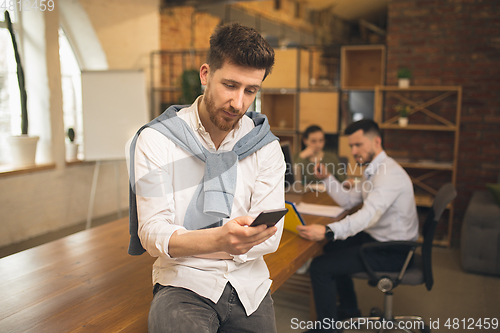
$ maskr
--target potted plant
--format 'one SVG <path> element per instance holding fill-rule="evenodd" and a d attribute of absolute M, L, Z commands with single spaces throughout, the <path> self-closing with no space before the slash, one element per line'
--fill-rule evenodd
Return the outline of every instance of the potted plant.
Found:
<path fill-rule="evenodd" d="M 398 84 L 399 88 L 408 88 L 410 85 L 410 80 L 412 76 L 412 75 L 411 71 L 407 68 L 400 68 L 397 73 L 398 80 Z"/>
<path fill-rule="evenodd" d="M 78 160 L 77 155 L 78 157 L 78 144 L 75 143 L 75 132 L 73 128 L 69 128 L 67 132 L 67 134 L 69 141 L 66 145 L 66 160 L 69 161 L 74 161 Z"/>
<path fill-rule="evenodd" d="M 199 71 L 195 69 L 187 69 L 182 73 L 181 78 L 181 88 L 182 94 L 179 101 L 179 104 L 184 105 L 191 104 L 195 101 L 198 96 L 202 94 L 202 88 Z"/>
<path fill-rule="evenodd" d="M 25 81 L 23 69 L 11 20 L 8 11 L 5 11 L 5 22 L 10 33 L 13 45 L 15 57 L 17 65 L 17 74 L 21 100 L 21 135 L 17 136 L 11 136 L 7 138 L 10 147 L 12 158 L 12 164 L 18 167 L 29 166 L 35 164 L 36 149 L 39 138 L 38 136 L 28 136 L 28 123 L 27 100 L 27 96 L 25 86 Z"/>
<path fill-rule="evenodd" d="M 399 114 L 399 116 L 400 116 L 398 120 L 399 126 L 404 127 L 408 125 L 408 115 L 409 115 L 411 110 L 409 105 L 404 105 L 400 104 L 396 106 L 396 110 Z"/>

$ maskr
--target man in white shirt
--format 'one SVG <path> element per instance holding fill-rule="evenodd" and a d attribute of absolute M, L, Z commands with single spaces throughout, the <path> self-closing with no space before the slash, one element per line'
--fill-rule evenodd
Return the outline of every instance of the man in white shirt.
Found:
<path fill-rule="evenodd" d="M 273 227 L 248 227 L 262 210 L 284 208 L 284 179 L 285 163 L 279 143 L 269 130 L 267 119 L 261 115 L 253 115 L 264 122 L 259 123 L 245 114 L 274 63 L 274 52 L 267 42 L 253 29 L 236 24 L 218 27 L 210 39 L 210 49 L 207 62 L 200 67 L 200 80 L 206 87 L 204 94 L 188 107 L 167 110 L 178 123 L 163 133 L 162 124 L 170 125 L 168 117 L 145 128 L 135 137 L 134 172 L 131 183 L 137 208 L 137 234 L 142 246 L 150 255 L 158 258 L 153 267 L 154 298 L 151 305 L 148 322 L 149 332 L 276 332 L 274 311 L 269 290 L 271 283 L 263 255 L 273 252 L 278 248 L 283 226 L 282 220 Z M 235 157 L 239 147 L 256 138 L 272 138 L 261 145 Z M 131 221 L 131 247 L 134 238 Z M 227 156 L 232 161 L 225 166 Z M 170 138 L 166 133 L 177 133 Z M 221 213 L 227 208 L 227 216 Z M 215 210 L 207 209 L 212 204 Z"/>
<path fill-rule="evenodd" d="M 340 221 L 325 226 L 321 225 L 302 226 L 298 227 L 301 236 L 307 239 L 317 241 L 329 239 L 324 249 L 324 254 L 314 259 L 310 267 L 310 273 L 314 294 L 318 320 L 329 323 L 317 332 L 327 332 L 332 320 L 339 320 L 360 315 L 350 274 L 366 271 L 359 255 L 359 249 L 362 244 L 368 242 L 403 241 L 415 241 L 418 237 L 418 222 L 412 182 L 403 168 L 385 153 L 382 146 L 380 130 L 377 124 L 371 120 L 362 120 L 352 124 L 345 130 L 353 156 L 358 164 L 365 167 L 362 180 L 347 191 L 320 163 L 316 168 L 316 177 L 323 179 L 328 193 L 339 205 L 346 209 L 352 208 L 362 203 L 362 208 Z M 368 263 L 377 271 L 400 271 L 409 250 L 405 249 L 395 249 L 390 251 L 368 253 Z M 337 312 L 337 291 L 340 299 L 340 305 Z"/>

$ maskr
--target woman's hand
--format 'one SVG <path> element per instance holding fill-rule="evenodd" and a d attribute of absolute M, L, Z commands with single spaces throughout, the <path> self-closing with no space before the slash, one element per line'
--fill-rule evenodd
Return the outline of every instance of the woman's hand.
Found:
<path fill-rule="evenodd" d="M 309 159 L 312 157 L 316 156 L 319 153 L 315 151 L 315 149 L 310 146 L 308 146 L 298 155 L 303 159 Z"/>
<path fill-rule="evenodd" d="M 317 163 L 315 166 L 314 170 L 314 174 L 316 178 L 320 179 L 324 179 L 330 176 L 330 174 L 327 169 L 325 165 L 321 163 Z"/>

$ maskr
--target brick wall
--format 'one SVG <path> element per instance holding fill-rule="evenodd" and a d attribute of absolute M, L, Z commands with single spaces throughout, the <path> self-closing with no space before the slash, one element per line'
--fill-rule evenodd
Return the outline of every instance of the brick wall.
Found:
<path fill-rule="evenodd" d="M 485 183 L 495 182 L 500 169 L 500 0 L 392 0 L 389 6 L 387 40 L 387 64 L 386 83 L 394 86 L 397 82 L 396 73 L 399 67 L 408 67 L 413 73 L 412 85 L 462 85 L 463 91 L 457 181 L 458 198 L 456 200 L 453 237 L 456 241 L 467 205 L 473 191 L 485 188 Z M 385 140 L 386 149 L 398 149 L 397 144 L 403 141 L 410 147 L 406 151 L 419 151 L 433 149 L 439 153 L 441 138 L 429 139 L 426 133 L 420 133 L 419 138 L 407 140 L 407 132 L 393 132 Z"/>

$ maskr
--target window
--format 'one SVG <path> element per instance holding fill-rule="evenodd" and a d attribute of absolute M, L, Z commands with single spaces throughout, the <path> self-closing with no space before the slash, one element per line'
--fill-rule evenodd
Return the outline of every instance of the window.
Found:
<path fill-rule="evenodd" d="M 73 128 L 75 132 L 75 142 L 81 146 L 83 136 L 82 115 L 81 77 L 81 71 L 78 63 L 70 43 L 64 31 L 60 27 L 59 32 L 59 49 L 61 70 L 62 90 L 63 101 L 64 123 L 66 134 L 69 128 Z"/>
<path fill-rule="evenodd" d="M 20 97 L 17 76 L 17 66 L 16 62 L 10 34 L 4 21 L 3 11 L 0 17 L 0 164 L 9 162 L 10 157 L 8 147 L 6 142 L 6 138 L 11 135 L 17 135 L 21 134 L 21 116 Z M 14 12 L 9 11 L 14 27 L 16 23 L 16 16 Z"/>

